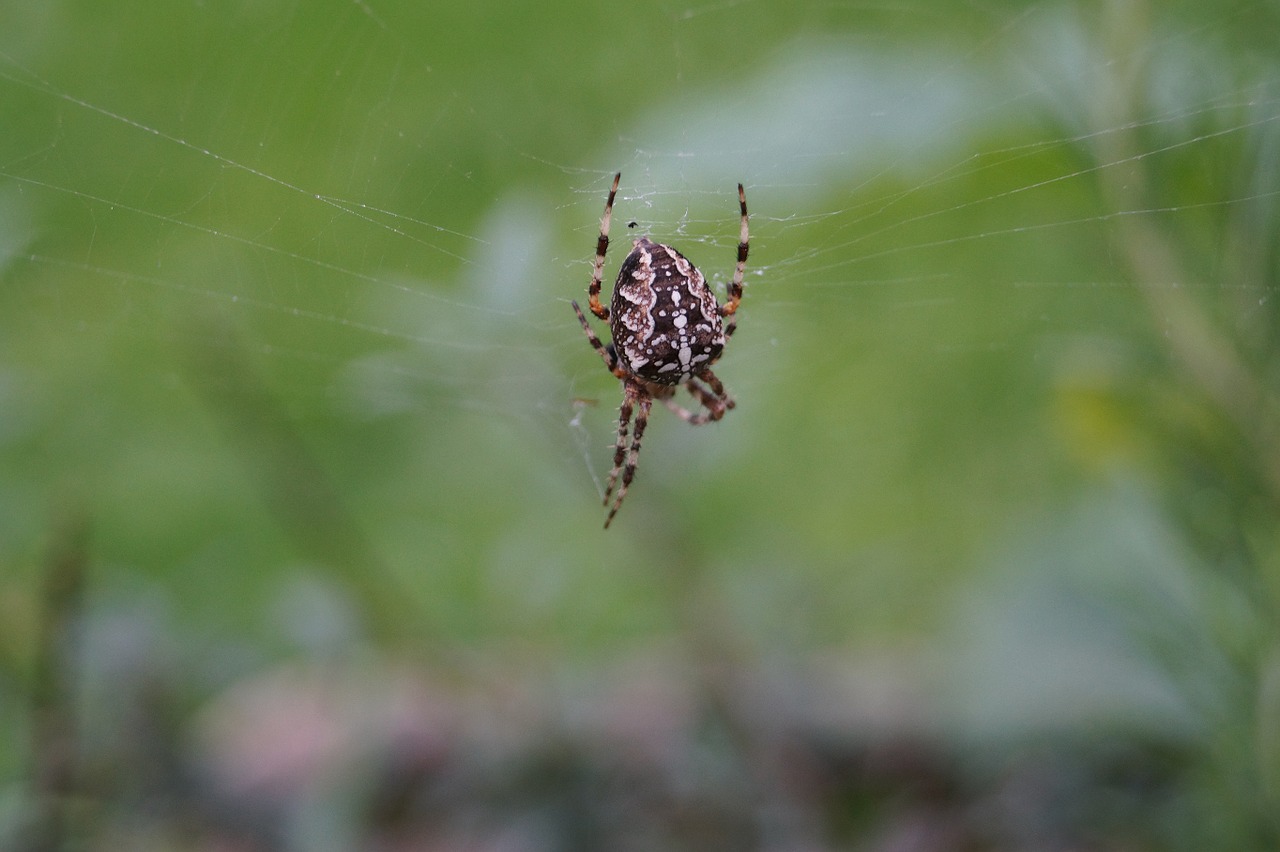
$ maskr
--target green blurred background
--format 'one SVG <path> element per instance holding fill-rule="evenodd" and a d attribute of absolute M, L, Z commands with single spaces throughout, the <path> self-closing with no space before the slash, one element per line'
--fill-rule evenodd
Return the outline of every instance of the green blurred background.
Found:
<path fill-rule="evenodd" d="M 0 2 L 0 847 L 38 849 L 1272 849 L 1280 840 L 1280 257 L 1280 10 L 1271 2 L 695 2 L 456 4 L 369 0 L 104 4 Z M 722 422 L 695 430 L 656 410 L 632 491 L 610 531 L 600 529 L 620 388 L 585 341 L 568 301 L 584 297 L 604 195 L 613 171 L 622 170 L 606 284 L 638 233 L 679 246 L 721 289 L 733 270 L 739 180 L 751 205 L 751 258 L 738 331 L 717 370 L 739 404 Z"/>

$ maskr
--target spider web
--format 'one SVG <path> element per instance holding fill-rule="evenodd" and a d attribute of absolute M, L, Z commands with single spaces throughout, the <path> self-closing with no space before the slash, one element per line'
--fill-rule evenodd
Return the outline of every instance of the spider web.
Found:
<path fill-rule="evenodd" d="M 1226 12 L 1127 19 L 1121 2 L 1100 23 L 1079 3 L 994 4 L 929 23 L 930 6 L 813 5 L 774 36 L 768 7 L 744 1 L 655 7 L 666 66 L 557 119 L 553 105 L 568 102 L 637 13 L 561 26 L 576 50 L 590 34 L 598 40 L 554 91 L 532 91 L 513 60 L 495 71 L 477 57 L 544 54 L 455 11 L 448 22 L 372 0 L 327 8 L 328 21 L 307 21 L 297 7 L 202 9 L 169 22 L 181 39 L 120 50 L 77 31 L 93 48 L 80 62 L 66 58 L 76 39 L 36 11 L 24 11 L 0 47 L 0 105 L 11 128 L 0 148 L 0 264 L 4 272 L 9 450 L 40 448 L 40 461 L 15 463 L 11 503 L 38 506 L 48 486 L 40 464 L 73 470 L 88 459 L 99 483 L 120 475 L 115 452 L 146 463 L 137 490 L 164 479 L 156 453 L 137 445 L 185 424 L 200 445 L 217 440 L 174 411 L 228 384 L 241 372 L 258 376 L 294 423 L 341 422 L 311 437 L 327 448 L 337 481 L 373 491 L 391 459 L 369 447 L 385 436 L 398 453 L 416 432 L 414 468 L 439 478 L 388 535 L 412 551 L 410 518 L 493 492 L 496 515 L 519 516 L 528 494 L 604 491 L 618 390 L 582 337 L 568 303 L 584 296 L 603 198 L 613 170 L 622 170 L 606 287 L 632 236 L 644 233 L 681 248 L 721 291 L 731 272 L 737 235 L 735 183 L 747 186 L 753 245 L 739 329 L 719 369 L 740 407 L 721 429 L 698 434 L 656 416 L 635 491 L 664 501 L 729 467 L 773 482 L 787 475 L 780 448 L 788 415 L 804 422 L 805 443 L 825 442 L 866 489 L 839 511 L 889 500 L 888 512 L 904 512 L 912 493 L 893 490 L 904 455 L 947 444 L 947 426 L 892 413 L 924 410 L 978 363 L 1035 391 L 1026 363 L 1091 358 L 1166 320 L 1144 295 L 1165 289 L 1212 295 L 1227 326 L 1249 326 L 1274 311 L 1275 280 L 1264 244 L 1274 236 L 1280 108 L 1274 55 L 1245 38 L 1265 4 L 1237 3 Z M 1183 267 L 1125 256 L 1113 236 L 1128 221 L 1151 223 L 1195 252 Z M 139 438 L 97 441 L 76 400 L 93 402 L 109 434 L 137 429 Z M 407 35 L 441 30 L 467 32 L 469 50 Z M 728 25 L 752 40 L 749 58 L 713 36 Z M 36 510 L 15 521 L 14 542 L 37 535 Z M 901 446 L 888 433 L 915 421 L 923 434 Z M 988 387 L 970 401 L 978 408 L 1003 405 Z M 986 416 L 960 417 L 963 435 L 983 429 Z M 521 541 L 542 522 L 531 517 L 513 524 Z M 814 525 L 847 523 L 816 508 Z M 111 400 L 81 396 L 94 381 Z M 818 486 L 783 488 L 790 501 Z M 281 70 L 277 54 L 307 61 Z"/>

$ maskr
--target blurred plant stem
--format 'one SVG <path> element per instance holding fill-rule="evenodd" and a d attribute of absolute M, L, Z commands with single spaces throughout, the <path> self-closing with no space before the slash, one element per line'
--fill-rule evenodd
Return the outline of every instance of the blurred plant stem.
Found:
<path fill-rule="evenodd" d="M 1261 371 L 1250 364 L 1230 329 L 1222 329 L 1188 286 L 1190 275 L 1171 236 L 1149 212 L 1163 206 L 1152 198 L 1143 152 L 1152 150 L 1138 138 L 1143 123 L 1152 30 L 1152 7 L 1149 0 L 1105 0 L 1101 27 L 1110 73 L 1094 101 L 1097 110 L 1093 126 L 1110 129 L 1095 136 L 1101 186 L 1111 209 L 1121 212 L 1112 231 L 1114 245 L 1127 264 L 1178 363 L 1185 368 L 1189 382 L 1229 419 L 1253 451 L 1273 504 L 1280 505 L 1280 404 Z"/>
<path fill-rule="evenodd" d="M 1127 264 L 1180 371 L 1173 385 L 1193 400 L 1214 410 L 1247 450 L 1260 488 L 1265 489 L 1263 517 L 1273 519 L 1280 506 L 1280 401 L 1267 379 L 1272 354 L 1239 328 L 1229 326 L 1212 302 L 1213 287 L 1190 287 L 1194 273 L 1183 259 L 1176 237 L 1151 213 L 1167 205 L 1147 168 L 1146 152 L 1157 150 L 1139 137 L 1147 121 L 1146 105 L 1155 5 L 1149 0 L 1104 0 L 1099 29 L 1105 49 L 1108 73 L 1095 98 L 1094 127 L 1106 129 L 1095 137 L 1101 187 L 1109 208 L 1123 213 L 1114 219 L 1113 244 Z M 1237 553 L 1217 555 L 1216 567 L 1234 560 L 1255 570 L 1236 579 L 1260 626 L 1249 653 L 1238 661 L 1245 686 L 1240 703 L 1227 702 L 1233 718 L 1213 718 L 1216 725 L 1208 746 L 1221 776 L 1222 791 L 1243 812 L 1256 814 L 1252 839 L 1270 848 L 1280 835 L 1280 744 L 1275 731 L 1280 727 L 1280 607 L 1274 578 L 1266 576 L 1275 566 L 1275 555 L 1257 541 L 1275 543 L 1274 535 L 1266 530 L 1251 543 L 1248 529 L 1235 535 Z M 1222 481 L 1240 475 L 1237 469 L 1216 471 Z M 1219 292 L 1235 282 L 1218 282 Z"/>
<path fill-rule="evenodd" d="M 70 831 L 70 807 L 76 795 L 78 756 L 76 704 L 79 669 L 78 651 L 86 574 L 89 522 L 78 509 L 65 510 L 55 522 L 42 578 L 39 631 L 33 664 L 31 696 L 31 759 L 32 809 L 23 848 L 29 852 L 51 852 L 67 848 Z"/>
<path fill-rule="evenodd" d="M 245 345 L 230 323 L 204 317 L 187 345 L 185 363 L 192 387 L 201 393 L 242 461 L 263 502 L 300 557 L 321 568 L 335 571 L 359 603 L 365 626 L 378 641 L 392 641 L 421 633 L 406 596 L 393 586 L 393 577 L 340 496 L 340 491 L 319 461 L 314 457 L 290 417 L 244 355 Z"/>

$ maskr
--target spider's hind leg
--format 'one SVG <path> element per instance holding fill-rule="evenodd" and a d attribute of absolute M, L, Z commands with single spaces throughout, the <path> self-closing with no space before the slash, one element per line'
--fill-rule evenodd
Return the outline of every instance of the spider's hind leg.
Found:
<path fill-rule="evenodd" d="M 682 419 L 692 425 L 700 425 L 721 419 L 727 411 L 735 407 L 735 401 L 729 396 L 720 380 L 710 370 L 706 370 L 699 376 L 688 380 L 684 385 L 693 397 L 698 401 L 705 411 L 694 413 L 683 408 L 668 397 L 663 400 L 669 409 Z"/>
<path fill-rule="evenodd" d="M 744 189 L 741 183 L 738 183 L 738 192 L 740 207 L 740 231 L 734 275 L 727 288 L 727 301 L 720 309 L 721 317 L 731 318 L 725 331 L 725 337 L 730 337 L 736 329 L 736 322 L 732 318 L 737 311 L 743 295 L 743 284 L 746 264 L 749 252 L 749 218 Z"/>
<path fill-rule="evenodd" d="M 576 301 L 571 301 L 572 306 L 590 343 L 602 358 L 611 372 L 620 379 L 623 375 L 619 370 L 616 350 L 613 343 L 606 345 L 602 343 L 590 325 L 583 312 Z"/>
<path fill-rule="evenodd" d="M 706 407 L 712 410 L 719 408 L 726 411 L 735 407 L 735 400 L 728 395 L 722 382 L 710 369 L 705 369 L 701 374 L 687 383 L 690 392 Z M 704 387 L 699 383 L 699 379 L 710 388 Z"/>
<path fill-rule="evenodd" d="M 602 218 L 597 241 L 597 248 L 593 266 L 592 278 L 588 290 L 590 311 L 601 320 L 608 321 L 610 317 L 609 309 L 600 303 L 600 295 L 604 263 L 609 243 L 609 233 L 613 206 L 620 179 L 620 171 L 614 176 Z"/>

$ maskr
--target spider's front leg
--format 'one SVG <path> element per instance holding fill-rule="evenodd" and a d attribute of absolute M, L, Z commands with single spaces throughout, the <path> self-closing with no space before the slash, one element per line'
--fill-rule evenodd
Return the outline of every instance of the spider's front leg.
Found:
<path fill-rule="evenodd" d="M 643 436 L 652 404 L 652 398 L 648 393 L 632 384 L 627 384 L 620 413 L 618 438 L 615 448 L 614 467 L 610 474 L 604 500 L 606 506 L 621 473 L 616 497 L 603 525 L 607 529 L 620 507 L 634 477 Z M 629 449 L 626 449 L 627 425 L 631 418 L 633 401 L 636 407 L 634 428 Z"/>

